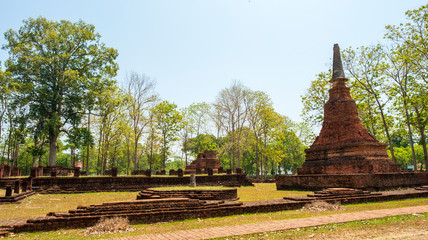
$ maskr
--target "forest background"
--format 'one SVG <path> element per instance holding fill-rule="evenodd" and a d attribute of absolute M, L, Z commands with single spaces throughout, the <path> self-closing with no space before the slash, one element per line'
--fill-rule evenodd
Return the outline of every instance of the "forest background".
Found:
<path fill-rule="evenodd" d="M 93 25 L 84 22 L 54 21 L 39 17 L 25 19 L 22 26 L 16 30 L 11 29 L 5 33 L 5 44 L 1 47 L 9 53 L 0 74 L 1 87 L 0 112 L 0 163 L 20 167 L 24 174 L 28 174 L 31 167 L 38 166 L 60 165 L 68 167 L 79 166 L 90 174 L 103 174 L 106 169 L 116 166 L 122 175 L 138 169 L 165 170 L 183 168 L 193 160 L 197 154 L 206 150 L 216 151 L 223 167 L 232 169 L 241 168 L 249 175 L 266 177 L 278 174 L 292 174 L 304 162 L 304 149 L 308 148 L 321 127 L 323 116 L 323 107 L 328 98 L 330 69 L 317 74 L 301 100 L 303 104 L 302 122 L 295 122 L 277 112 L 269 95 L 265 92 L 248 88 L 242 82 L 235 80 L 228 86 L 219 91 L 214 102 L 209 103 L 201 101 L 179 109 L 175 103 L 164 100 L 156 91 L 156 81 L 143 73 L 129 72 L 120 85 L 116 79 L 118 50 L 105 45 Z M 341 53 L 352 96 L 356 100 L 361 120 L 371 134 L 381 141 L 387 143 L 390 157 L 404 168 L 425 168 L 428 162 L 427 143 L 428 101 L 427 97 L 428 29 L 428 4 L 417 9 L 406 12 L 407 21 L 401 24 L 386 26 L 386 34 L 378 45 L 347 47 Z"/>

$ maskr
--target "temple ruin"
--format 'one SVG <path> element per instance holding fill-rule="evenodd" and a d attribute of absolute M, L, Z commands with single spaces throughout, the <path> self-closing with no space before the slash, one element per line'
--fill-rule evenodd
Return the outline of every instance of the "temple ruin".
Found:
<path fill-rule="evenodd" d="M 343 71 L 339 47 L 336 43 L 334 47 L 333 67 L 332 87 L 329 91 L 329 99 L 324 108 L 324 120 L 321 131 L 319 135 L 309 149 L 305 150 L 306 156 L 306 160 L 302 167 L 298 171 L 299 174 L 326 174 L 349 173 L 380 173 L 401 172 L 400 165 L 396 164 L 389 158 L 386 148 L 387 144 L 381 143 L 372 136 L 363 125 L 359 118 L 356 104 L 350 95 L 350 90 L 345 84 L 348 80 L 345 76 Z"/>
<path fill-rule="evenodd" d="M 278 176 L 276 182 L 278 190 L 293 189 L 316 190 L 327 188 L 344 188 L 375 189 L 375 190 L 417 186 L 428 184 L 428 173 L 418 172 L 402 172 L 400 165 L 394 163 L 388 156 L 385 144 L 378 141 L 372 136 L 362 124 L 359 118 L 356 104 L 350 95 L 350 90 L 346 85 L 347 79 L 344 73 L 338 44 L 335 44 L 333 50 L 333 75 L 331 81 L 332 87 L 329 91 L 329 99 L 324 108 L 324 121 L 319 135 L 309 149 L 305 150 L 306 160 L 296 176 Z"/>
<path fill-rule="evenodd" d="M 196 159 L 192 163 L 187 166 L 184 172 L 184 174 L 190 174 L 194 173 L 199 174 L 208 172 L 208 169 L 212 169 L 213 173 L 218 173 L 218 169 L 220 168 L 220 162 L 217 158 L 216 153 L 215 151 L 210 151 L 206 150 L 202 153 L 199 153 Z"/>

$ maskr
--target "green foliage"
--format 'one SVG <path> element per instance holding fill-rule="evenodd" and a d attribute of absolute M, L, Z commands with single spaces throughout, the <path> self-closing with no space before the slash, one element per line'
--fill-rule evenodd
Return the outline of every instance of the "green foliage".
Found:
<path fill-rule="evenodd" d="M 175 133 L 180 131 L 183 127 L 182 119 L 183 117 L 177 109 L 176 105 L 167 101 L 163 101 L 158 104 L 152 109 L 154 116 L 156 120 L 156 125 L 158 130 L 161 137 L 162 164 L 162 169 L 165 169 L 166 165 L 166 161 L 169 154 L 169 148 L 171 143 L 179 140 Z"/>
<path fill-rule="evenodd" d="M 41 17 L 35 19 L 31 18 L 23 21 L 23 26 L 17 31 L 10 29 L 5 33 L 6 43 L 3 48 L 9 52 L 9 57 L 5 63 L 7 70 L 12 73 L 13 80 L 16 85 L 20 103 L 25 104 L 29 111 L 28 118 L 37 122 L 41 121 L 43 131 L 47 134 L 51 145 L 50 150 L 50 165 L 56 165 L 56 141 L 64 125 L 78 121 L 83 110 L 89 93 L 93 91 L 101 91 L 114 82 L 108 79 L 116 74 L 118 67 L 114 61 L 118 55 L 115 49 L 106 47 L 100 40 L 101 36 L 95 32 L 95 27 L 82 21 L 74 23 L 63 20 L 59 22 L 51 21 Z"/>
<path fill-rule="evenodd" d="M 302 115 L 303 121 L 310 124 L 315 127 L 320 127 L 323 121 L 323 111 L 325 103 L 328 101 L 328 91 L 330 87 L 329 79 L 330 80 L 332 76 L 331 69 L 326 72 L 322 72 L 316 75 L 315 80 L 311 81 L 311 85 L 303 96 L 301 96 L 301 100 L 303 104 Z"/>
<path fill-rule="evenodd" d="M 202 153 L 204 150 L 213 151 L 217 151 L 218 146 L 217 145 L 218 142 L 215 136 L 211 134 L 200 134 L 195 137 L 191 139 L 190 139 L 188 148 L 193 155 L 195 157 L 196 157 L 198 153 Z"/>
<path fill-rule="evenodd" d="M 396 155 L 396 162 L 401 165 L 402 169 L 413 169 L 412 152 L 412 150 L 410 146 L 405 146 L 407 147 L 394 147 L 394 152 Z M 420 170 L 420 164 L 424 164 L 424 156 L 423 149 L 421 145 L 415 144 L 414 147 L 416 159 L 419 164 L 418 170 L 419 168 Z M 390 154 L 390 151 L 387 152 Z"/>

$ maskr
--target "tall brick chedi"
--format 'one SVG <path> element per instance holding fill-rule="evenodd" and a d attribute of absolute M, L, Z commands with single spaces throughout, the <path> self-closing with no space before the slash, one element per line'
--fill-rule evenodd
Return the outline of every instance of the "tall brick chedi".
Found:
<path fill-rule="evenodd" d="M 324 120 L 320 134 L 315 141 L 306 151 L 306 160 L 302 167 L 298 170 L 298 174 L 333 174 L 356 173 L 387 173 L 400 171 L 400 166 L 394 163 L 388 156 L 386 149 L 386 144 L 378 142 L 367 130 L 362 124 L 358 116 L 357 107 L 355 102 L 350 95 L 350 90 L 346 85 L 347 78 L 345 76 L 343 71 L 339 47 L 336 43 L 333 52 L 333 75 L 331 81 L 332 87 L 329 91 L 329 99 L 324 108 Z"/>

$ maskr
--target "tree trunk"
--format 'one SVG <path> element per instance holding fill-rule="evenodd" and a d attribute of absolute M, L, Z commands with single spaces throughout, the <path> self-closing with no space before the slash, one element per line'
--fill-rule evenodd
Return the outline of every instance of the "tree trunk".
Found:
<path fill-rule="evenodd" d="M 138 138 L 135 138 L 134 149 L 134 154 L 133 156 L 134 160 L 133 158 L 134 162 L 134 170 L 138 170 L 137 160 L 138 146 Z"/>
<path fill-rule="evenodd" d="M 74 168 L 75 166 L 75 147 L 72 147 L 71 150 L 71 154 L 70 152 L 71 158 L 71 167 Z"/>
<path fill-rule="evenodd" d="M 421 126 L 419 129 L 420 131 L 421 141 L 423 149 L 425 162 L 426 171 L 428 172 L 428 153 L 426 141 L 425 131 L 425 127 Z"/>
<path fill-rule="evenodd" d="M 51 136 L 49 144 L 49 166 L 55 166 L 56 164 L 56 153 L 57 141 L 58 135 L 53 135 L 55 136 Z"/>
<path fill-rule="evenodd" d="M 383 109 L 377 98 L 376 97 L 376 101 L 379 107 L 380 113 L 381 111 L 381 116 L 385 129 L 385 131 L 387 136 L 389 147 L 390 147 L 391 157 L 394 162 L 396 162 L 395 156 L 394 154 L 394 150 L 392 145 L 391 138 L 389 134 L 388 126 L 387 125 L 383 111 Z"/>
<path fill-rule="evenodd" d="M 18 158 L 20 145 L 17 139 L 15 139 L 15 146 L 13 154 L 13 162 L 12 166 L 16 167 L 18 162 Z"/>
<path fill-rule="evenodd" d="M 36 167 L 37 156 L 32 156 L 32 167 Z"/>
<path fill-rule="evenodd" d="M 256 179 L 259 179 L 259 159 L 258 144 L 258 138 L 256 138 L 256 143 L 255 148 L 256 154 L 255 153 L 256 157 L 255 155 L 256 161 Z"/>
<path fill-rule="evenodd" d="M 89 165 L 90 149 L 90 142 L 88 141 L 87 145 L 86 162 L 86 173 L 88 176 L 89 172 Z M 88 131 L 90 134 L 90 127 L 91 127 L 90 125 L 91 121 L 90 123 L 91 110 L 89 110 L 88 117 Z"/>
<path fill-rule="evenodd" d="M 98 149 L 97 162 L 97 174 L 100 174 L 101 164 L 101 152 L 102 146 L 103 132 L 101 127 L 100 129 L 98 145 Z M 87 173 L 88 175 L 88 172 Z"/>
<path fill-rule="evenodd" d="M 166 160 L 166 153 L 167 147 L 166 136 L 164 133 L 163 150 L 163 158 L 162 169 L 160 170 L 165 170 Z"/>
<path fill-rule="evenodd" d="M 130 163 L 130 148 L 129 141 L 127 138 L 127 175 L 129 175 Z"/>
<path fill-rule="evenodd" d="M 404 98 L 403 102 L 405 110 L 406 119 L 406 123 L 408 130 L 410 144 L 412 152 L 412 155 L 414 167 L 415 172 L 417 169 L 417 164 L 416 157 L 415 153 L 414 146 L 413 138 L 409 119 L 409 115 L 407 107 L 407 101 L 404 99 L 408 96 L 404 93 L 406 92 L 401 91 L 403 92 L 403 98 Z"/>

